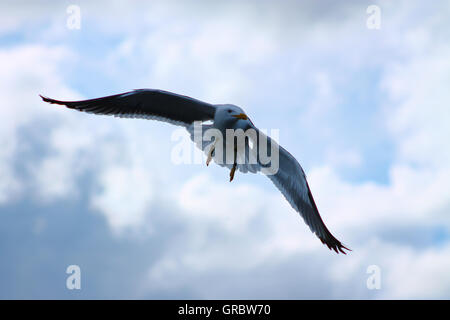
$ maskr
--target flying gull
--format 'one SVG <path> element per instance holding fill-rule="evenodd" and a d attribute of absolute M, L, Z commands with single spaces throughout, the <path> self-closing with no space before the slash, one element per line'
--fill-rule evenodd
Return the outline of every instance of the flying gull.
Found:
<path fill-rule="evenodd" d="M 46 102 L 61 105 L 84 112 L 128 118 L 141 118 L 158 120 L 185 127 L 193 136 L 195 131 L 194 124 L 203 123 L 201 129 L 214 129 L 224 134 L 226 130 L 252 129 L 263 136 L 240 107 L 230 104 L 210 104 L 185 96 L 161 90 L 147 89 L 141 89 L 119 94 L 93 99 L 78 101 L 62 101 L 40 96 Z M 213 159 L 220 165 L 230 168 L 230 182 L 234 177 L 235 171 L 256 173 L 260 172 L 265 173 L 268 177 L 281 192 L 290 204 L 302 217 L 311 230 L 329 249 L 346 254 L 345 250 L 350 250 L 334 237 L 323 222 L 313 197 L 304 172 L 301 166 L 293 156 L 269 137 L 267 137 L 267 145 L 278 145 L 278 167 L 275 173 L 267 172 L 267 163 L 263 164 L 259 158 L 254 163 L 249 163 L 248 149 L 254 149 L 248 139 L 243 146 L 238 144 L 234 148 L 234 159 L 231 163 L 220 161 L 226 154 L 216 155 L 217 138 L 210 145 L 201 140 L 199 147 L 208 154 L 207 165 Z M 244 158 L 238 164 L 237 155 Z M 254 146 L 259 141 L 253 141 Z"/>

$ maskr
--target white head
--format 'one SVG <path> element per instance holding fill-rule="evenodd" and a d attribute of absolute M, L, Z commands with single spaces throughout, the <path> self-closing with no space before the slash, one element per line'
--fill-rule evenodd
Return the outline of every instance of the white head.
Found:
<path fill-rule="evenodd" d="M 215 124 L 219 126 L 233 127 L 235 123 L 239 120 L 250 121 L 248 117 L 240 107 L 230 104 L 224 104 L 220 105 L 217 105 L 217 109 L 215 113 L 214 120 Z"/>

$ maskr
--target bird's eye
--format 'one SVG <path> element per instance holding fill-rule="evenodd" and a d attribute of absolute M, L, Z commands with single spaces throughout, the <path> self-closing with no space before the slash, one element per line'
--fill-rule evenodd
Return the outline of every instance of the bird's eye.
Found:
<path fill-rule="evenodd" d="M 228 113 L 229 113 L 233 112 L 232 111 L 230 108 L 228 111 L 227 109 Z"/>

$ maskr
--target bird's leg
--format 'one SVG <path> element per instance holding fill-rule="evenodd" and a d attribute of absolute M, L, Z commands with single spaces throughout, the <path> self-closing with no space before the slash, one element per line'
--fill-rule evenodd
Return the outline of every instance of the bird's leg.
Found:
<path fill-rule="evenodd" d="M 214 152 L 216 141 L 214 141 L 211 145 L 209 152 L 208 151 L 208 156 L 206 161 L 206 165 L 209 166 L 210 161 L 211 163 L 212 157 L 212 153 Z"/>
<path fill-rule="evenodd" d="M 233 180 L 236 168 L 236 164 L 235 162 L 230 172 L 230 182 Z"/>
<path fill-rule="evenodd" d="M 237 157 L 237 147 L 235 147 L 234 150 L 234 161 L 233 166 L 230 172 L 230 183 L 233 180 L 235 172 L 237 165 L 236 161 Z"/>

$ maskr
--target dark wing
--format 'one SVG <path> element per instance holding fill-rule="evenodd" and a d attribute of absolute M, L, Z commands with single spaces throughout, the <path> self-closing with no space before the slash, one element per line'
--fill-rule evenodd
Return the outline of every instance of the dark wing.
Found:
<path fill-rule="evenodd" d="M 322 243 L 336 252 L 346 254 L 345 250 L 351 250 L 346 247 L 338 240 L 333 236 L 324 223 L 320 215 L 304 173 L 303 169 L 297 161 L 290 153 L 279 145 L 279 169 L 274 175 L 267 175 L 269 178 L 282 193 L 291 205 L 302 217 L 313 233 L 315 233 Z"/>
<path fill-rule="evenodd" d="M 69 108 L 91 113 L 129 118 L 141 118 L 158 120 L 178 125 L 187 126 L 196 121 L 214 120 L 215 106 L 189 97 L 172 93 L 167 91 L 148 89 L 140 89 L 125 93 L 93 99 L 78 101 L 60 101 L 41 96 L 43 101 L 55 104 L 64 105 Z"/>

